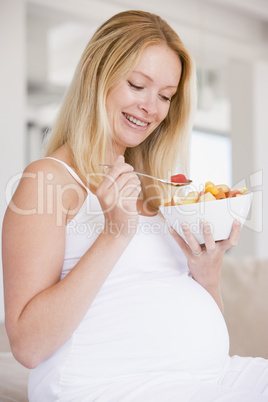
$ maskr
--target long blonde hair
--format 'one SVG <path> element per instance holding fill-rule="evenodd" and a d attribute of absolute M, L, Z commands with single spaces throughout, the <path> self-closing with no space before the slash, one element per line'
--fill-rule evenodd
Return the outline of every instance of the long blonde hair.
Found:
<path fill-rule="evenodd" d="M 67 143 L 71 152 L 73 166 L 81 177 L 92 189 L 96 189 L 102 180 L 99 164 L 106 162 L 107 152 L 111 145 L 111 139 L 106 109 L 106 100 L 109 89 L 121 78 L 127 75 L 135 66 L 142 52 L 147 46 L 157 44 L 167 45 L 171 49 L 179 56 L 182 66 L 182 73 L 177 92 L 172 99 L 167 117 L 163 121 L 145 141 L 136 147 L 126 149 L 125 156 L 126 161 L 134 166 L 135 170 L 160 177 L 165 177 L 178 166 L 181 172 L 187 173 L 187 167 L 189 152 L 189 140 L 193 114 L 196 102 L 195 93 L 195 70 L 193 62 L 188 52 L 176 32 L 162 19 L 158 16 L 148 12 L 131 10 L 119 13 L 108 20 L 98 29 L 86 47 L 78 64 L 74 77 L 61 107 L 58 118 L 51 132 L 45 154 L 49 155 L 61 146 Z M 153 209 L 157 209 L 166 192 L 167 187 L 154 186 L 149 180 L 142 182 L 143 195 Z"/>

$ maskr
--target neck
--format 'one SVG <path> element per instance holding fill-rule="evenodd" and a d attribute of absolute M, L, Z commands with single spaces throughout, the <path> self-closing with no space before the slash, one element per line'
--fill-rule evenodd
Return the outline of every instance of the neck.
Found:
<path fill-rule="evenodd" d="M 114 142 L 113 141 L 112 147 L 108 154 L 108 159 L 110 164 L 114 164 L 114 163 L 118 157 L 118 156 L 122 155 L 124 156 L 126 149 L 123 145 L 117 144 Z"/>

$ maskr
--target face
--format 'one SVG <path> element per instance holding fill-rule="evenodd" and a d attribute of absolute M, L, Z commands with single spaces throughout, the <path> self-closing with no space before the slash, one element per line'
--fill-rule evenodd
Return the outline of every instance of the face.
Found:
<path fill-rule="evenodd" d="M 148 137 L 165 118 L 168 113 L 172 97 L 176 92 L 179 82 L 181 74 L 181 63 L 177 54 L 172 50 L 166 46 L 158 45 L 153 45 L 147 47 L 143 52 L 136 66 L 127 76 L 109 90 L 106 106 L 109 122 L 112 130 L 112 134 L 116 147 L 116 154 L 124 154 L 126 148 L 137 146 Z"/>

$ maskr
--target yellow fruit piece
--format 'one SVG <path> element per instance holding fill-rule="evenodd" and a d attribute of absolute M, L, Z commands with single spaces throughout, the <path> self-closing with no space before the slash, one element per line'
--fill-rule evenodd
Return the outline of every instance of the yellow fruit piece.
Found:
<path fill-rule="evenodd" d="M 173 197 L 175 205 L 188 204 L 196 203 L 198 201 L 199 197 L 199 192 L 197 191 L 192 191 L 188 193 L 187 196 L 175 196 Z"/>
<path fill-rule="evenodd" d="M 185 204 L 190 202 L 187 202 L 187 197 L 185 196 L 174 196 L 173 198 L 175 206 L 176 205 L 180 205 Z"/>
<path fill-rule="evenodd" d="M 205 193 L 211 192 L 210 193 L 213 195 L 215 195 L 219 193 L 219 189 L 210 181 L 205 183 Z"/>
<path fill-rule="evenodd" d="M 243 188 L 239 188 L 239 191 L 243 194 L 248 191 L 248 188 L 246 187 L 241 187 Z"/>
<path fill-rule="evenodd" d="M 174 195 L 172 199 L 172 204 L 175 205 L 181 205 L 182 203 L 182 202 L 181 198 L 185 198 L 186 197 L 182 197 L 175 195 Z"/>
<path fill-rule="evenodd" d="M 184 199 L 182 203 L 185 204 L 189 204 L 196 203 L 196 199 L 190 198 L 187 196 L 188 197 L 184 197 Z"/>
<path fill-rule="evenodd" d="M 187 198 L 192 199 L 190 200 L 194 200 L 194 202 L 197 202 L 199 198 L 199 192 L 197 191 L 192 191 L 187 194 Z"/>
<path fill-rule="evenodd" d="M 218 188 L 222 188 L 222 189 L 224 193 L 228 193 L 230 190 L 230 188 L 225 184 L 220 184 L 215 186 Z"/>
<path fill-rule="evenodd" d="M 206 193 L 200 196 L 199 201 L 200 202 L 204 202 L 216 200 L 216 198 L 209 192 Z"/>

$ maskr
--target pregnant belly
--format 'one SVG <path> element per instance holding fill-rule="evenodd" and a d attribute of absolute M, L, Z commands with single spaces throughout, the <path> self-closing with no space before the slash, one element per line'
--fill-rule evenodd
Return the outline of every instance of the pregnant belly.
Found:
<path fill-rule="evenodd" d="M 130 281 L 126 284 L 122 282 L 111 290 L 107 285 L 98 295 L 84 320 L 78 328 L 73 339 L 72 352 L 69 361 L 71 365 L 80 367 L 82 375 L 93 378 L 99 378 L 155 372 L 174 371 L 183 373 L 187 372 L 196 377 L 212 376 L 223 368 L 228 355 L 229 340 L 225 322 L 218 307 L 210 295 L 189 276 L 185 275 L 166 280 Z"/>

